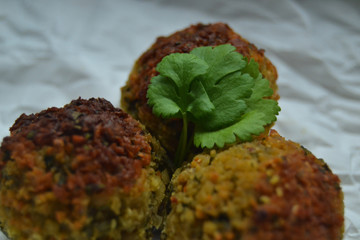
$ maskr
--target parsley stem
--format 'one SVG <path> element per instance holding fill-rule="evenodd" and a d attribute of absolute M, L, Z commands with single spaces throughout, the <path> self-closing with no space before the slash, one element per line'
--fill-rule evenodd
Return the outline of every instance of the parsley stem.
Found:
<path fill-rule="evenodd" d="M 184 160 L 187 150 L 188 126 L 187 114 L 185 113 L 181 114 L 183 115 L 182 120 L 183 118 L 183 125 L 181 134 L 175 157 L 175 167 L 179 167 Z"/>

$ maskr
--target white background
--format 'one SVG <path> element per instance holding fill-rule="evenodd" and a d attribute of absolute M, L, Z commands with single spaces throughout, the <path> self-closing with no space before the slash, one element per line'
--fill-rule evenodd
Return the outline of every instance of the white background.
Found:
<path fill-rule="evenodd" d="M 266 55 L 278 69 L 279 77 L 278 82 L 281 99 L 279 103 L 282 108 L 275 127 L 284 137 L 300 143 L 312 151 L 317 157 L 324 158 L 334 172 L 340 176 L 345 197 L 345 213 L 346 217 L 345 240 L 360 240 L 360 1 L 344 1 L 326 0 L 322 1 L 300 0 L 266 1 L 214 0 L 132 0 L 114 1 L 110 0 L 94 1 L 10 1 L 0 0 L 0 139 L 9 134 L 9 128 L 21 113 L 35 113 L 52 106 L 60 107 L 76 98 L 103 97 L 119 107 L 120 88 L 125 82 L 135 60 L 161 35 L 167 35 L 196 23 L 226 22 L 237 32 L 259 47 L 266 50 Z"/>

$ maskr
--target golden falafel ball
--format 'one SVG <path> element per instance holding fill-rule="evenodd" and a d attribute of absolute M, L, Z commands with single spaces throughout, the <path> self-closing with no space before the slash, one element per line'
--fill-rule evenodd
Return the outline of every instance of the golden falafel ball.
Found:
<path fill-rule="evenodd" d="M 260 49 L 233 31 L 227 24 L 222 23 L 206 24 L 201 24 L 193 25 L 187 28 L 177 32 L 167 37 L 159 37 L 156 41 L 136 62 L 126 84 L 122 89 L 122 94 L 121 105 L 123 109 L 144 124 L 155 137 L 157 137 L 166 150 L 172 155 L 175 154 L 176 148 L 180 134 L 182 122 L 177 119 L 164 120 L 153 115 L 151 107 L 148 106 L 146 97 L 148 86 L 152 77 L 157 76 L 156 66 L 164 57 L 172 53 L 187 53 L 196 47 L 207 46 L 216 46 L 224 44 L 230 44 L 236 47 L 236 51 L 249 59 L 254 59 L 259 65 L 260 71 L 265 78 L 269 80 L 273 93 L 271 99 L 278 100 L 279 96 L 277 90 L 277 73 L 276 69 L 270 61 L 264 55 L 264 50 Z"/>
<path fill-rule="evenodd" d="M 162 239 L 173 240 L 221 240 L 303 240 L 307 239 L 326 240 L 337 240 L 342 239 L 344 215 L 343 195 L 338 177 L 334 175 L 324 161 L 316 158 L 313 154 L 296 143 L 286 140 L 273 130 L 269 136 L 261 140 L 236 145 L 226 150 L 216 153 L 214 149 L 208 153 L 197 155 L 189 165 L 183 170 L 178 172 L 172 181 L 171 211 L 166 220 Z"/>
<path fill-rule="evenodd" d="M 151 145 L 156 142 L 145 132 L 140 124 L 126 113 L 112 106 L 110 102 L 103 99 L 94 99 L 84 100 L 80 98 L 61 108 L 50 108 L 37 114 L 21 115 L 10 129 L 11 135 L 3 139 L 0 154 L 0 220 L 2 229 L 12 240 L 41 240 L 138 239 L 148 239 L 151 228 L 159 226 L 162 218 L 156 214 L 164 196 L 165 186 L 156 165 L 160 158 L 165 158 L 164 150 L 155 152 Z"/>

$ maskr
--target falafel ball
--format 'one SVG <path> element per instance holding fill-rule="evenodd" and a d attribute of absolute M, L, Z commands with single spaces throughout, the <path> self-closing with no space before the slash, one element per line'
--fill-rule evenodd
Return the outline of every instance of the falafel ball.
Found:
<path fill-rule="evenodd" d="M 172 53 L 187 53 L 196 47 L 207 46 L 216 46 L 224 44 L 230 44 L 236 47 L 236 51 L 249 59 L 254 59 L 259 65 L 260 71 L 265 78 L 269 80 L 273 93 L 271 99 L 278 100 L 279 96 L 277 90 L 277 73 L 276 69 L 270 61 L 264 54 L 264 50 L 260 49 L 233 31 L 227 24 L 221 23 L 213 24 L 200 24 L 194 25 L 165 37 L 159 37 L 153 45 L 144 53 L 140 57 L 136 62 L 126 84 L 122 89 L 122 94 L 121 105 L 123 109 L 144 124 L 154 136 L 158 138 L 161 143 L 171 156 L 175 154 L 182 125 L 182 121 L 176 119 L 164 120 L 157 117 L 152 113 L 152 109 L 148 106 L 146 97 L 148 86 L 152 77 L 157 76 L 156 66 L 164 57 Z"/>
<path fill-rule="evenodd" d="M 113 107 L 111 103 L 103 99 L 93 99 L 85 100 L 80 98 L 61 108 L 53 107 L 36 114 L 21 115 L 10 129 L 11 135 L 3 139 L 0 154 L 0 219 L 2 230 L 12 239 L 42 240 L 121 239 L 148 239 L 151 228 L 158 227 L 162 219 L 156 214 L 164 196 L 165 186 L 157 165 L 164 156 L 164 152 L 150 136 L 144 132 L 143 127 L 129 115 L 121 110 Z"/>
<path fill-rule="evenodd" d="M 312 153 L 296 143 L 286 140 L 273 130 L 265 139 L 236 145 L 216 154 L 215 149 L 207 153 L 197 155 L 189 165 L 184 170 L 180 171 L 172 181 L 173 194 L 171 198 L 172 209 L 166 221 L 162 239 L 173 240 L 208 240 L 212 239 L 233 240 L 303 240 L 307 239 L 326 240 L 337 240 L 342 239 L 344 215 L 343 195 L 338 177 L 334 175 L 324 161 L 315 157 Z"/>

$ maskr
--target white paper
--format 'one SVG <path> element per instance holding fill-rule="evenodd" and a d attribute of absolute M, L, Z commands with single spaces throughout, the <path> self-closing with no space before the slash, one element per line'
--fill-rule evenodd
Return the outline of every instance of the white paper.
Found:
<path fill-rule="evenodd" d="M 360 48 L 360 1 L 297 1 L 293 0 L 271 1 L 176 0 L 70 1 L 10 1 L 0 0 L 0 138 L 7 136 L 9 128 L 21 113 L 35 113 L 52 106 L 60 107 L 76 98 L 102 97 L 111 101 L 115 106 L 119 106 L 120 88 L 125 82 L 135 60 L 161 35 L 167 35 L 196 23 L 226 22 L 237 32 L 259 47 L 266 50 L 266 56 L 276 65 L 279 75 L 278 83 L 282 109 L 275 127 L 284 137 L 300 143 L 312 151 L 317 157 L 325 159 L 334 172 L 340 176 L 345 197 L 345 240 L 360 240 Z"/>

